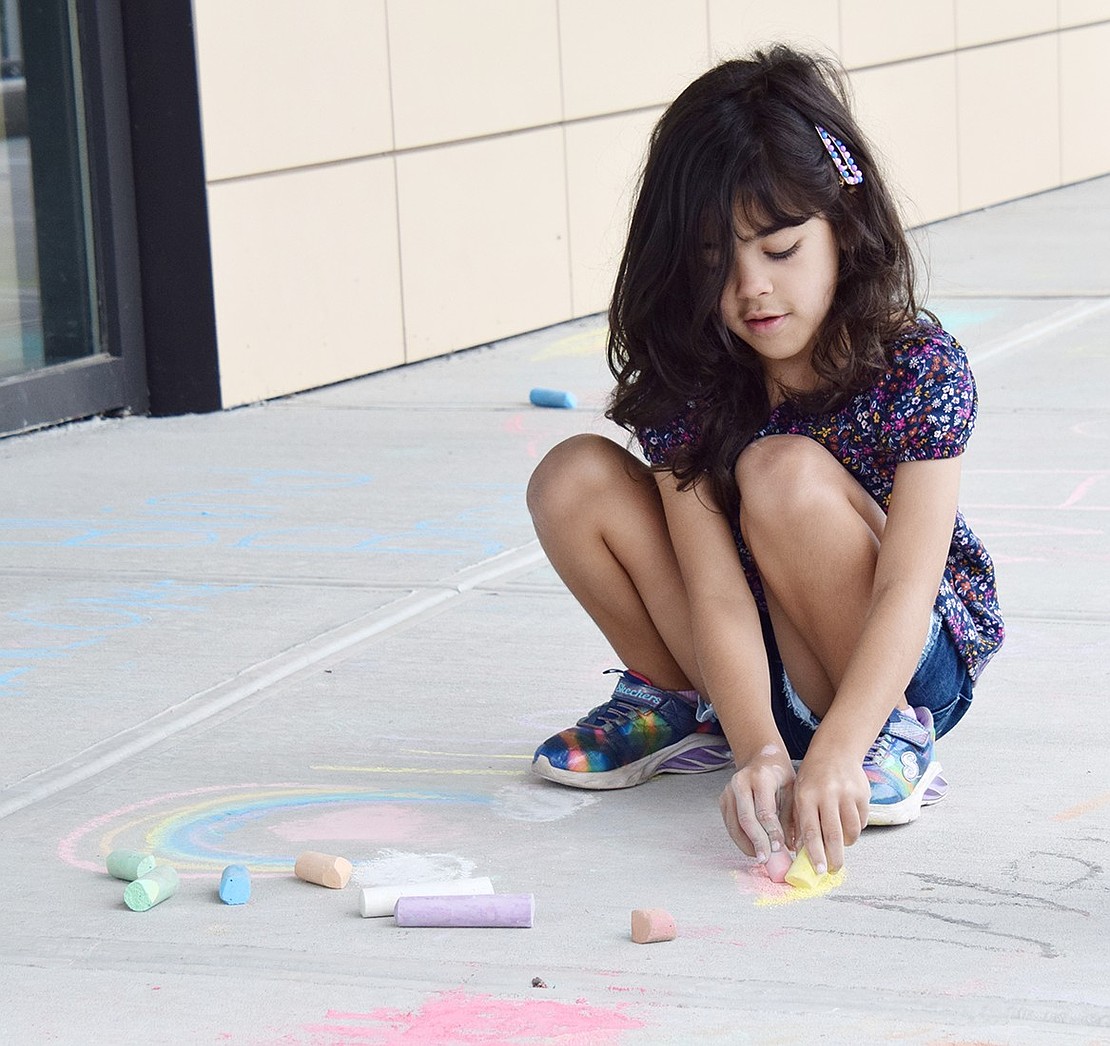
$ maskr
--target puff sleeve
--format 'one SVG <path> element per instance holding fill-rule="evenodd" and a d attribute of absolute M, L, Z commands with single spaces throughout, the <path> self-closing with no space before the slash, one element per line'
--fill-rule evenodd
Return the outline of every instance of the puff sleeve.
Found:
<path fill-rule="evenodd" d="M 896 351 L 889 382 L 884 389 L 886 404 L 872 403 L 873 417 L 879 420 L 878 440 L 896 461 L 928 460 L 955 457 L 963 452 L 971 435 L 977 415 L 977 395 L 975 383 L 965 351 L 953 337 L 939 328 L 931 328 L 928 337 L 909 339 Z"/>

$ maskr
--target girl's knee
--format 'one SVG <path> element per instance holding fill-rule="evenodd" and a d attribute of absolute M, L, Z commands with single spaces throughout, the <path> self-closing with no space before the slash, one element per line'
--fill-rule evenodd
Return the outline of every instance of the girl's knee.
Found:
<path fill-rule="evenodd" d="M 534 520 L 558 518 L 581 509 L 583 503 L 609 486 L 620 473 L 623 458 L 629 457 L 628 453 L 611 440 L 594 434 L 579 434 L 562 441 L 548 452 L 533 472 L 527 487 L 527 506 Z"/>
<path fill-rule="evenodd" d="M 750 526 L 764 522 L 781 527 L 786 520 L 827 507 L 829 497 L 840 497 L 837 481 L 844 470 L 825 448 L 807 437 L 794 435 L 774 435 L 753 442 L 740 454 L 735 469 L 735 476 L 740 494 L 742 523 Z"/>

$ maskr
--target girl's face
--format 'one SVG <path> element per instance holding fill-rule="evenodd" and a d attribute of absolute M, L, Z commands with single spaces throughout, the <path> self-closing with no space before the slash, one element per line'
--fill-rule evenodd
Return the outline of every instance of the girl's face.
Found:
<path fill-rule="evenodd" d="M 721 298 L 720 313 L 728 329 L 752 348 L 760 358 L 773 404 L 781 398 L 780 386 L 808 392 L 815 387 L 816 377 L 810 362 L 816 338 L 833 300 L 838 274 L 838 248 L 833 228 L 825 218 L 816 215 L 800 225 L 777 228 L 752 228 L 737 209 L 732 267 Z"/>

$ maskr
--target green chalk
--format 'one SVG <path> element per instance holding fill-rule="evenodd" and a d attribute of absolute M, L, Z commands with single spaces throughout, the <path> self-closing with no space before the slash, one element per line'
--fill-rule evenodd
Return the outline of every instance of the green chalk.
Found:
<path fill-rule="evenodd" d="M 124 902 L 132 911 L 145 911 L 174 895 L 179 888 L 179 878 L 174 868 L 163 864 L 155 867 L 143 877 L 132 882 L 124 890 Z"/>
<path fill-rule="evenodd" d="M 153 856 L 136 851 L 128 850 L 115 850 L 109 854 L 106 860 L 107 873 L 118 879 L 132 881 L 142 878 L 156 866 L 157 862 Z"/>

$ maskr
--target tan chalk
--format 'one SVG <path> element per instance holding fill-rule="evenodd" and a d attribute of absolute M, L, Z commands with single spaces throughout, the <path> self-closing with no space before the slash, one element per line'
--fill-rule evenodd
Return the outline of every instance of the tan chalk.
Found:
<path fill-rule="evenodd" d="M 631 916 L 631 938 L 633 942 L 641 944 L 653 943 L 674 940 L 677 934 L 675 921 L 672 915 L 663 908 L 633 910 Z"/>
<path fill-rule="evenodd" d="M 345 858 L 313 851 L 306 851 L 297 857 L 294 870 L 295 875 L 302 880 L 334 889 L 341 889 L 347 885 L 353 870 L 351 862 Z"/>

